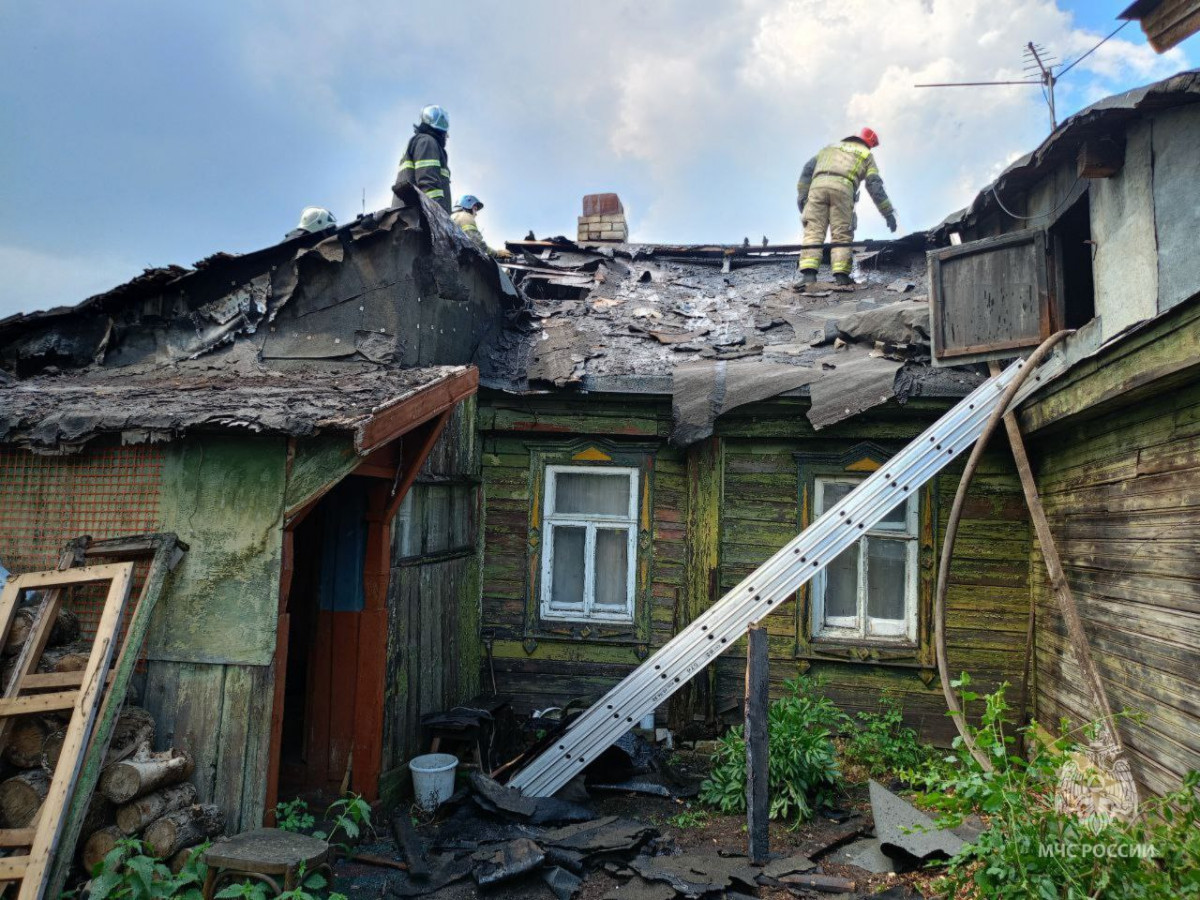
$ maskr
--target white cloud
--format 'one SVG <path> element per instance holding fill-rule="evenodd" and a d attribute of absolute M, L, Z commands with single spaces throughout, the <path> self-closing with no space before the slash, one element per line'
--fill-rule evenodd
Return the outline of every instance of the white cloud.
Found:
<path fill-rule="evenodd" d="M 635 155 L 656 171 L 685 171 L 731 130 L 739 131 L 753 150 L 746 161 L 752 169 L 780 167 L 796 171 L 822 144 L 869 124 L 882 135 L 879 164 L 907 228 L 927 227 L 966 201 L 998 171 L 997 160 L 1010 160 L 1035 147 L 1049 130 L 1048 118 L 1039 87 L 915 88 L 916 83 L 1022 79 L 1024 44 L 1031 39 L 1067 59 L 1083 53 L 1103 36 L 1072 27 L 1070 16 L 1050 0 L 1024 0 L 1000 5 L 992 0 L 846 0 L 793 0 L 783 4 L 749 0 L 729 18 L 750 16 L 755 28 L 733 27 L 734 41 L 695 42 L 675 55 L 659 55 L 636 66 L 620 81 L 622 117 L 612 139 L 616 151 Z M 1183 54 L 1159 56 L 1145 46 L 1114 39 L 1083 62 L 1063 85 L 1059 108 L 1107 94 L 1126 83 L 1157 79 L 1186 65 Z M 788 198 L 746 198 L 746 206 L 788 208 Z M 864 225 L 879 227 L 873 213 L 866 214 Z M 767 221 L 777 228 L 782 218 L 774 212 Z"/>
<path fill-rule="evenodd" d="M 1021 78 L 1023 45 L 1033 39 L 1066 60 L 1090 49 L 1103 35 L 1078 28 L 1055 0 L 620 0 L 588 6 L 545 0 L 442 0 L 437 4 L 250 0 L 237 6 L 197 7 L 179 59 L 149 79 L 140 65 L 107 68 L 102 90 L 141 125 L 133 138 L 108 114 L 94 116 L 64 141 L 45 122 L 77 122 L 87 109 L 72 89 L 49 90 L 35 103 L 9 105 L 10 132 L 31 137 L 3 147 L 4 163 L 22 174 L 15 211 L 0 228 L 0 310 L 78 301 L 135 273 L 140 265 L 192 260 L 218 249 L 246 250 L 278 240 L 306 204 L 328 205 L 344 223 L 361 209 L 387 206 L 395 168 L 420 105 L 436 101 L 450 109 L 453 189 L 485 198 L 484 230 L 492 243 L 525 234 L 572 234 L 582 194 L 610 190 L 622 194 L 635 240 L 673 242 L 798 238 L 793 186 L 802 164 L 821 146 L 867 124 L 883 137 L 877 160 L 906 230 L 930 226 L 970 200 L 1006 163 L 1037 146 L 1049 128 L 1037 87 L 917 89 L 917 82 Z M 1129 27 L 1070 72 L 1058 91 L 1063 112 L 1187 67 L 1187 48 L 1156 56 Z M 137 8 L 118 4 L 90 14 L 116 37 L 101 47 L 88 39 L 96 26 L 86 13 L 73 29 L 44 26 L 69 42 L 34 58 L 47 66 L 33 82 L 83 83 L 113 53 L 136 59 L 126 34 L 142 21 Z M 866 201 L 859 206 L 863 237 L 883 236 L 883 223 Z M 223 86 L 212 107 L 191 112 L 193 100 L 210 84 Z M 87 160 L 88 191 L 62 173 L 81 171 L 71 152 Z M 70 207 L 72 219 L 49 222 L 46 210 Z M 77 226 L 99 220 L 127 223 L 120 229 Z M 169 175 L 143 160 L 177 160 Z"/>

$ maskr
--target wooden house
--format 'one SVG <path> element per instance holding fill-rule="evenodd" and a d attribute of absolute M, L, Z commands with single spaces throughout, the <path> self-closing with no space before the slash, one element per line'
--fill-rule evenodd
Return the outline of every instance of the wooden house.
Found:
<path fill-rule="evenodd" d="M 805 292 L 795 282 L 796 255 L 767 249 L 680 247 L 554 242 L 509 243 L 524 252 L 512 266 L 531 301 L 536 338 L 512 349 L 505 378 L 484 378 L 477 405 L 484 507 L 482 631 L 494 684 L 525 713 L 597 697 L 785 544 L 817 516 L 982 381 L 978 371 L 930 367 L 922 234 L 860 258 L 860 284 L 844 291 L 827 284 Z M 828 693 L 847 711 L 878 709 L 882 692 L 892 692 L 926 738 L 945 740 L 950 734 L 931 645 L 931 598 L 943 523 L 957 482 L 955 469 L 930 483 L 769 620 L 774 686 L 791 677 L 821 678 Z M 1021 680 L 1028 603 L 1030 534 L 1011 458 L 1001 444 L 974 487 L 952 574 L 948 636 L 953 665 L 988 685 Z M 739 643 L 657 713 L 660 721 L 693 735 L 703 723 L 740 717 L 745 657 Z"/>
<path fill-rule="evenodd" d="M 1112 709 L 1138 713 L 1120 720 L 1120 731 L 1141 789 L 1159 792 L 1175 788 L 1186 771 L 1200 769 L 1200 709 L 1196 705 L 1200 634 L 1200 571 L 1197 567 L 1197 525 L 1200 520 L 1200 258 L 1195 251 L 1200 218 L 1200 72 L 1192 71 L 1099 102 L 1066 120 L 1037 150 L 1013 164 L 967 208 L 944 222 L 935 235 L 945 247 L 931 254 L 935 359 L 947 363 L 1011 354 L 1064 327 L 1079 329 L 1063 346 L 1073 364 L 1068 373 L 1030 399 L 1020 412 L 1039 489 Z M 1037 548 L 1030 559 L 1030 585 L 1036 608 L 1036 711 L 1042 722 L 1091 722 L 1097 713 L 1082 684 Z"/>
<path fill-rule="evenodd" d="M 508 313 L 520 302 L 509 281 L 429 202 L 413 192 L 404 206 L 242 256 L 217 255 L 191 269 L 161 268 L 74 307 L 14 317 L 0 325 L 0 559 L 14 572 L 52 568 L 65 541 L 85 533 L 98 539 L 151 531 L 173 531 L 191 546 L 160 603 L 145 650 L 140 702 L 157 718 L 159 747 L 180 746 L 194 754 L 199 798 L 219 804 L 232 831 L 259 825 L 279 795 L 329 796 L 348 786 L 372 799 L 397 780 L 416 744 L 416 716 L 451 705 L 477 691 L 476 484 L 473 479 L 474 390 Z"/>

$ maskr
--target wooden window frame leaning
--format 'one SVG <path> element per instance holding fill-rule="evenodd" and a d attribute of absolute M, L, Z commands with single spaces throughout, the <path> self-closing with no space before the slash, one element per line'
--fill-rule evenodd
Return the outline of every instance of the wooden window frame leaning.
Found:
<path fill-rule="evenodd" d="M 169 576 L 182 561 L 190 547 L 172 532 L 142 534 L 94 541 L 88 536 L 69 543 L 59 566 L 82 564 L 91 558 L 107 558 L 125 562 L 148 558 L 149 567 L 135 605 L 129 615 L 129 622 L 110 677 L 111 685 L 103 700 L 64 821 L 59 845 L 74 848 L 79 838 L 121 708 L 126 698 L 127 686 L 139 659 L 151 619 Z M 72 853 L 58 853 L 53 860 L 47 896 L 57 897 L 63 890 L 72 866 Z"/>
<path fill-rule="evenodd" d="M 803 586 L 797 596 L 795 619 L 795 658 L 801 662 L 801 671 L 806 672 L 813 662 L 849 662 L 919 669 L 926 685 L 936 676 L 932 635 L 932 607 L 936 575 L 936 553 L 935 526 L 938 518 L 937 479 L 922 486 L 917 495 L 917 561 L 915 611 L 916 617 L 915 640 L 886 637 L 852 638 L 815 635 L 813 625 L 815 580 Z M 862 442 L 841 453 L 816 454 L 803 452 L 793 454 L 799 469 L 799 514 L 801 528 L 807 528 L 816 518 L 816 484 L 818 478 L 842 478 L 868 475 L 889 459 L 900 447 L 892 448 L 870 442 Z"/>
<path fill-rule="evenodd" d="M 41 709 L 71 709 L 61 756 L 47 795 L 28 837 L 14 834 L 6 846 L 29 845 L 28 854 L 13 854 L 0 860 L 0 879 L 19 881 L 18 900 L 33 900 L 44 896 L 54 860 L 58 853 L 72 796 L 79 785 L 81 770 L 106 692 L 106 675 L 115 657 L 122 622 L 128 604 L 134 569 L 132 562 L 73 569 L 52 570 L 12 576 L 0 593 L 0 638 L 8 634 L 20 597 L 26 591 L 41 589 L 52 595 L 51 612 L 56 611 L 60 600 L 59 589 L 78 585 L 108 582 L 109 587 L 85 670 L 76 689 L 47 694 L 19 695 L 20 685 L 16 683 L 0 703 L 0 715 L 9 716 Z"/>
<path fill-rule="evenodd" d="M 529 481 L 530 500 L 526 566 L 527 572 L 522 644 L 527 654 L 533 654 L 541 642 L 569 642 L 633 647 L 639 660 L 648 657 L 651 637 L 651 574 L 653 567 L 653 492 L 655 455 L 659 447 L 656 443 L 621 443 L 604 440 L 576 439 L 562 442 L 526 444 L 530 454 Z M 555 468 L 632 470 L 636 473 L 637 497 L 634 538 L 635 553 L 630 560 L 633 577 L 632 619 L 612 620 L 547 617 L 542 614 L 544 571 L 543 546 L 546 536 L 546 488 L 548 471 Z"/>

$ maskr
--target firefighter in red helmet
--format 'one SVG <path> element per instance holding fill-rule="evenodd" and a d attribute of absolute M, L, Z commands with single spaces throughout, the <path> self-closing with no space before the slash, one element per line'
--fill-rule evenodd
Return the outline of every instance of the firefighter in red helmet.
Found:
<path fill-rule="evenodd" d="M 891 232 L 897 231 L 896 211 L 888 197 L 871 151 L 879 145 L 879 138 L 871 128 L 863 128 L 861 132 L 826 147 L 806 163 L 797 185 L 798 203 L 803 225 L 803 245 L 824 244 L 827 228 L 832 243 L 850 244 L 853 240 L 855 225 L 854 206 L 863 183 Z M 851 249 L 847 246 L 831 248 L 832 271 L 838 284 L 849 284 L 852 261 Z M 799 262 L 802 280 L 808 284 L 815 281 L 822 254 L 821 249 L 803 250 Z"/>

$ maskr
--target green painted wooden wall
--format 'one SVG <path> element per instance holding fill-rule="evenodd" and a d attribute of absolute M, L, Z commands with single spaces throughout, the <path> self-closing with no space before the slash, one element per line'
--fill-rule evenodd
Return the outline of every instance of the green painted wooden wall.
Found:
<path fill-rule="evenodd" d="M 804 416 L 807 401 L 781 400 L 748 406 L 720 419 L 715 440 L 682 450 L 667 445 L 671 409 L 665 399 L 597 396 L 520 398 L 485 393 L 479 406 L 485 512 L 482 628 L 493 639 L 498 687 L 526 711 L 599 695 L 640 663 L 637 641 L 599 643 L 585 638 L 530 641 L 523 620 L 528 599 L 531 552 L 531 447 L 590 438 L 613 444 L 654 442 L 650 590 L 652 647 L 659 646 L 709 604 L 714 575 L 722 591 L 730 588 L 798 533 L 801 519 L 800 466 L 808 456 L 845 453 L 867 442 L 895 450 L 930 424 L 948 404 L 916 400 L 903 408 L 893 405 L 815 433 Z M 971 496 L 960 537 L 949 601 L 949 653 L 952 667 L 970 671 L 985 686 L 1020 678 L 1028 601 L 1029 531 L 1019 487 L 1006 447 L 988 454 Z M 804 672 L 827 679 L 829 693 L 848 710 L 874 708 L 883 689 L 894 691 L 904 703 L 909 720 L 931 738 L 948 739 L 951 728 L 928 656 L 901 663 L 853 660 L 828 662 L 804 659 L 797 649 L 798 605 L 791 601 L 770 617 L 774 685 Z M 740 644 L 724 655 L 701 685 L 672 710 L 671 719 L 738 708 L 745 666 Z M 957 483 L 957 468 L 939 477 L 931 496 L 928 545 L 939 548 L 945 516 Z M 927 571 L 936 563 L 932 550 L 922 562 Z"/>
<path fill-rule="evenodd" d="M 409 787 L 407 760 L 428 749 L 419 724 L 421 715 L 446 710 L 479 694 L 482 657 L 479 620 L 480 574 L 480 524 L 479 451 L 476 430 L 476 404 L 472 396 L 457 407 L 411 489 L 411 496 L 393 526 L 391 577 L 388 596 L 389 620 L 381 793 L 386 802 L 398 799 Z"/>
<path fill-rule="evenodd" d="M 1031 452 L 1046 510 L 1112 708 L 1139 714 L 1120 721 L 1120 730 L 1141 789 L 1158 793 L 1176 788 L 1188 769 L 1200 769 L 1200 702 L 1197 681 L 1200 664 L 1200 498 L 1200 309 L 1182 310 L 1090 362 L 1023 414 L 1028 424 L 1043 425 L 1032 437 Z M 1040 719 L 1054 724 L 1062 716 L 1079 725 L 1096 717 L 1089 699 L 1080 692 L 1081 683 L 1037 548 L 1032 553 L 1032 583 L 1037 605 L 1037 708 Z"/>

